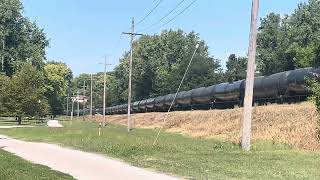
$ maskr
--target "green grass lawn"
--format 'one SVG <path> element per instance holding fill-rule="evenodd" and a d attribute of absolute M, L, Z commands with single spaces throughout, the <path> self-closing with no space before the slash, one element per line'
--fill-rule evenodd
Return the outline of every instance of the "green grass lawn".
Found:
<path fill-rule="evenodd" d="M 14 117 L 0 117 L 0 126 L 14 126 L 18 125 L 18 124 Z M 26 125 L 40 125 L 44 123 L 41 123 L 37 120 L 25 120 L 27 119 L 23 120 L 21 126 Z"/>
<path fill-rule="evenodd" d="M 45 166 L 34 164 L 31 163 L 20 158 L 1 149 L 0 150 L 0 179 L 3 180 L 52 180 L 57 180 L 62 179 L 60 180 L 74 179 L 70 176 L 57 171 L 52 170 Z"/>
<path fill-rule="evenodd" d="M 129 133 L 127 132 L 125 127 L 112 125 L 103 128 L 102 135 L 98 138 L 98 124 L 93 122 L 73 121 L 74 122 L 63 121 L 64 128 L 57 129 L 42 127 L 35 128 L 11 129 L 0 129 L 0 134 L 4 134 L 21 139 L 54 143 L 87 151 L 101 153 L 113 157 L 121 159 L 133 165 L 141 167 L 155 169 L 166 173 L 194 179 L 320 179 L 320 153 L 292 150 L 289 146 L 262 142 L 254 144 L 251 152 L 242 152 L 238 144 L 226 142 L 185 137 L 179 134 L 165 133 L 161 133 L 157 146 L 152 147 L 152 143 L 156 135 L 157 130 L 141 129 L 136 129 Z"/>

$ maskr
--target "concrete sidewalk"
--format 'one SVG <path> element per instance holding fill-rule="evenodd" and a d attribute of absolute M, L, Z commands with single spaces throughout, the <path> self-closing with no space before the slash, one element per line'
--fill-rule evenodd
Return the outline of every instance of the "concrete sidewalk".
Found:
<path fill-rule="evenodd" d="M 131 166 L 122 162 L 107 158 L 105 156 L 61 147 L 57 145 L 42 143 L 29 142 L 13 139 L 9 137 L 0 135 L 0 147 L 9 152 L 35 163 L 47 166 L 53 169 L 70 175 L 77 179 L 90 180 L 108 180 L 112 179 L 121 180 L 160 180 L 172 180 L 176 178 Z"/>

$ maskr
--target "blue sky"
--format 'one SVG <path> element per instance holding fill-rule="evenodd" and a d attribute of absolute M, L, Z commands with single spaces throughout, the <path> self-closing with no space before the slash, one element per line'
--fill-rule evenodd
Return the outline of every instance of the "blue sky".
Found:
<path fill-rule="evenodd" d="M 129 49 L 129 36 L 120 36 L 121 32 L 129 30 L 132 16 L 138 21 L 142 18 L 157 4 L 158 0 L 142 0 L 138 1 L 124 0 L 22 0 L 24 7 L 24 14 L 37 23 L 40 27 L 44 29 L 50 41 L 50 48 L 47 49 L 47 58 L 50 60 L 56 60 L 64 62 L 70 66 L 75 76 L 81 73 L 99 72 L 103 70 L 103 66 L 97 63 L 104 61 L 104 55 L 107 54 L 109 63 L 114 64 L 107 69 L 111 71 L 113 67 L 119 63 L 119 59 L 125 51 Z M 221 64 L 225 67 L 225 61 L 231 52 L 240 55 L 245 55 L 247 51 L 251 8 L 251 0 L 198 0 L 186 11 L 170 23 L 160 28 L 156 26 L 152 31 L 143 33 L 153 34 L 161 32 L 161 30 L 170 28 L 175 29 L 179 28 L 187 32 L 194 31 L 200 34 L 200 37 L 208 43 L 210 54 L 221 60 Z M 274 12 L 282 14 L 291 14 L 296 7 L 298 3 L 307 0 L 260 0 L 260 8 L 259 17 L 265 17 L 269 12 Z M 142 23 L 137 26 L 137 30 L 145 28 L 156 22 L 182 0 L 162 0 L 157 9 Z M 177 13 L 194 0 L 185 0 L 179 9 L 177 9 Z M 175 13 L 167 18 L 172 18 Z"/>

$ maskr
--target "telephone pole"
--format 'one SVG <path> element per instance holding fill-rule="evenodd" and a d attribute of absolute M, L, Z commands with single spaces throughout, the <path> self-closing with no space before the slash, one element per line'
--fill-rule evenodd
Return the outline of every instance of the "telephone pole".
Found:
<path fill-rule="evenodd" d="M 86 80 L 84 80 L 83 83 L 83 120 L 84 120 L 86 105 L 85 97 L 86 95 Z"/>
<path fill-rule="evenodd" d="M 134 16 L 132 19 L 132 27 L 131 32 L 123 32 L 123 34 L 127 34 L 131 36 L 131 45 L 130 52 L 129 69 L 129 75 L 128 92 L 128 108 L 127 113 L 128 111 L 127 130 L 130 131 L 131 131 L 131 121 L 130 117 L 131 111 L 131 90 L 132 68 L 133 50 L 133 45 L 134 37 L 137 35 L 142 35 L 144 34 L 135 33 L 135 27 Z"/>
<path fill-rule="evenodd" d="M 67 96 L 67 100 L 66 105 L 67 103 L 66 107 L 67 109 L 66 110 L 66 114 L 68 117 L 69 107 L 69 92 Z"/>
<path fill-rule="evenodd" d="M 252 4 L 251 21 L 250 30 L 249 51 L 247 69 L 246 85 L 245 90 L 244 104 L 243 113 L 242 137 L 242 149 L 245 151 L 249 151 L 250 149 L 251 133 L 252 113 L 253 93 L 254 79 L 255 63 L 256 49 L 257 27 L 258 12 L 259 6 L 259 0 L 252 0 Z"/>
<path fill-rule="evenodd" d="M 93 91 L 92 93 L 93 89 L 93 75 L 91 72 L 91 78 L 90 93 L 90 116 L 92 116 L 92 106 L 93 102 L 92 104 L 93 96 Z"/>
<path fill-rule="evenodd" d="M 72 99 L 72 103 L 71 116 L 71 120 L 73 120 L 74 108 L 74 103 L 75 97 L 74 99 L 74 94 L 73 92 Z"/>
<path fill-rule="evenodd" d="M 104 70 L 104 85 L 103 100 L 103 126 L 107 125 L 106 124 L 106 111 L 105 113 L 106 109 L 106 69 L 107 65 L 111 65 L 112 64 L 107 64 L 107 56 L 105 55 Z"/>
<path fill-rule="evenodd" d="M 80 114 L 80 110 L 79 97 L 79 89 L 77 92 L 77 119 L 79 119 Z"/>
<path fill-rule="evenodd" d="M 4 70 L 4 57 L 5 51 L 4 53 L 5 45 L 5 41 L 6 40 L 2 39 L 2 47 L 3 53 L 2 51 L 2 55 L 1 59 L 2 58 L 1 64 L 2 66 L 1 67 L 3 72 Z"/>

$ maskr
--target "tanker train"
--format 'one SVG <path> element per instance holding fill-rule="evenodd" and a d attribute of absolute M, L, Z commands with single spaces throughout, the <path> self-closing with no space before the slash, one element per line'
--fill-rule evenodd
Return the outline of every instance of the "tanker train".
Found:
<path fill-rule="evenodd" d="M 297 102 L 305 100 L 312 93 L 306 88 L 307 78 L 315 78 L 320 81 L 320 68 L 303 68 L 294 70 L 277 73 L 269 76 L 263 76 L 255 77 L 254 82 L 253 103 L 258 104 L 274 103 Z M 232 83 L 223 83 L 214 85 L 207 87 L 202 87 L 186 91 L 182 91 L 178 93 L 172 107 L 172 110 L 208 109 L 219 109 L 232 108 L 235 106 L 242 106 L 244 97 L 245 85 L 246 84 L 245 80 L 240 80 Z M 162 96 L 136 101 L 131 104 L 131 113 L 140 113 L 158 111 L 167 111 L 171 104 L 176 94 L 169 94 Z M 106 114 L 110 115 L 115 114 L 126 114 L 128 108 L 127 104 L 123 104 L 106 108 Z M 102 108 L 93 110 L 97 113 L 102 113 Z"/>
<path fill-rule="evenodd" d="M 256 77 L 254 81 L 254 95 L 253 93 L 254 103 L 261 104 L 272 102 L 276 103 L 291 102 L 295 102 L 305 100 L 310 94 L 306 87 L 306 78 L 313 78 L 320 79 L 320 68 L 304 68 L 273 74 L 269 76 L 264 76 Z M 186 91 L 182 91 L 178 93 L 173 104 L 172 110 L 202 109 L 217 108 L 231 108 L 235 106 L 241 106 L 244 98 L 245 84 L 246 84 L 245 80 L 241 80 L 231 83 L 223 83 L 206 87 L 202 87 Z M 131 113 L 138 113 L 158 111 L 167 111 L 171 104 L 176 94 L 169 94 L 162 96 L 136 101 L 131 104 Z M 128 108 L 127 104 L 123 104 L 106 108 L 106 114 L 110 115 L 113 114 L 122 114 L 127 113 Z M 98 111 L 102 111 L 102 109 L 97 109 Z"/>

